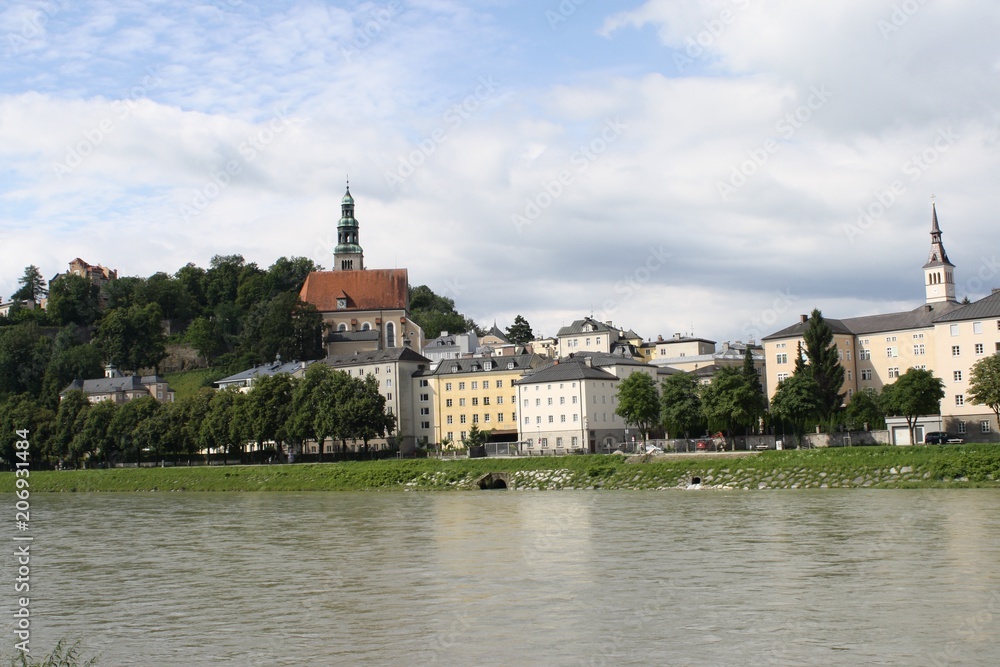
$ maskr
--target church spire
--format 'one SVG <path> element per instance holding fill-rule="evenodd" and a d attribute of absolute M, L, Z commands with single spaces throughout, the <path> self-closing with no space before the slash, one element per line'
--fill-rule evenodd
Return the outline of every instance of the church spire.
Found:
<path fill-rule="evenodd" d="M 354 215 L 355 204 L 349 188 L 349 180 L 348 178 L 346 192 L 341 202 L 342 214 L 338 224 L 338 243 L 334 251 L 334 270 L 363 270 L 363 251 L 359 243 L 359 224 Z"/>
<path fill-rule="evenodd" d="M 943 245 L 941 232 L 936 211 L 936 205 L 932 200 L 932 211 L 931 244 L 927 263 L 923 266 L 925 277 L 926 302 L 930 303 L 950 301 L 956 301 L 953 271 L 954 266 L 949 259 Z"/>

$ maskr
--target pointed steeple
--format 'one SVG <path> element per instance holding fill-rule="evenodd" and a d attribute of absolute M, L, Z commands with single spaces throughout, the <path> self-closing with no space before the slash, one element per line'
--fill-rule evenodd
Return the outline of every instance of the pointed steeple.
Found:
<path fill-rule="evenodd" d="M 348 179 L 346 192 L 342 200 L 342 215 L 338 223 L 338 244 L 334 251 L 334 270 L 363 270 L 363 251 L 359 243 L 359 224 L 354 215 L 355 204 L 349 188 L 349 181 Z"/>
<path fill-rule="evenodd" d="M 924 266 L 926 302 L 931 303 L 951 301 L 956 301 L 953 271 L 954 266 L 949 259 L 942 242 L 942 233 L 940 229 L 936 209 L 936 205 L 932 200 L 932 213 L 931 244 L 927 262 Z"/>

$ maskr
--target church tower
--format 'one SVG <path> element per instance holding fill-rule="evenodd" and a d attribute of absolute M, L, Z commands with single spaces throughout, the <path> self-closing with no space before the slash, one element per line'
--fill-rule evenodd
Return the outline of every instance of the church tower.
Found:
<path fill-rule="evenodd" d="M 953 272 L 954 266 L 948 258 L 942 242 L 942 233 L 939 227 L 935 204 L 932 201 L 932 216 L 931 245 L 927 263 L 923 267 L 925 278 L 926 303 L 957 302 Z"/>
<path fill-rule="evenodd" d="M 359 243 L 359 225 L 354 216 L 354 200 L 350 192 L 348 183 L 347 190 L 342 200 L 342 215 L 338 223 L 338 243 L 334 251 L 334 262 L 333 269 L 346 271 L 353 270 L 363 270 L 363 251 Z"/>

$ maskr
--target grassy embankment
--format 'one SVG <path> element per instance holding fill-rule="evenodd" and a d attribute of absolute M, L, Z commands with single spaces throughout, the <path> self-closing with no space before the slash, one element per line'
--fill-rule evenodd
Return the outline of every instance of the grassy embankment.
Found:
<path fill-rule="evenodd" d="M 33 492 L 242 491 L 452 490 L 476 488 L 477 479 L 488 473 L 506 473 L 511 489 L 661 489 L 684 488 L 697 476 L 705 487 L 744 489 L 851 488 L 1000 487 L 1000 445 L 963 445 L 959 446 L 866 447 L 770 452 L 755 455 L 722 457 L 709 454 L 656 457 L 633 463 L 620 456 L 575 456 L 516 459 L 402 460 L 293 465 L 185 467 L 66 471 L 33 471 L 30 486 Z M 15 486 L 13 473 L 1 473 L 0 492 L 11 492 Z"/>
<path fill-rule="evenodd" d="M 225 376 L 218 369 L 208 368 L 204 369 L 196 369 L 165 374 L 164 377 L 167 381 L 171 389 L 175 391 L 177 400 L 196 394 L 201 387 L 210 386 L 211 382 Z"/>

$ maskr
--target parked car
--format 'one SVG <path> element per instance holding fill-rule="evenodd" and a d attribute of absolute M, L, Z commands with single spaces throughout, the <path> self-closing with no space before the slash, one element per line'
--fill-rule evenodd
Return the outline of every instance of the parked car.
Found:
<path fill-rule="evenodd" d="M 964 438 L 952 435 L 946 432 L 929 432 L 925 435 L 924 444 L 959 444 L 964 443 Z"/>

